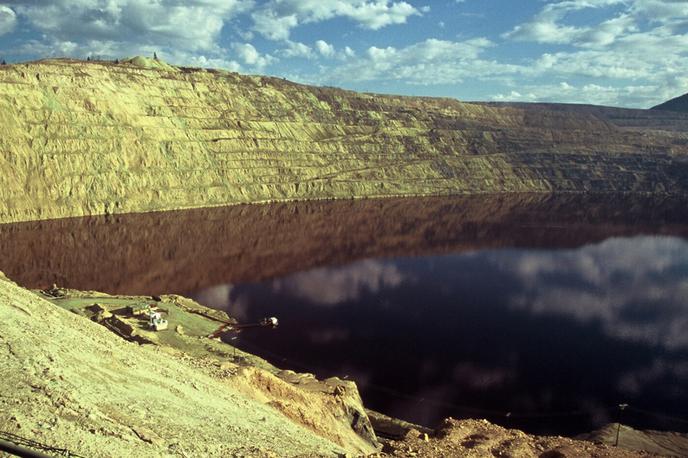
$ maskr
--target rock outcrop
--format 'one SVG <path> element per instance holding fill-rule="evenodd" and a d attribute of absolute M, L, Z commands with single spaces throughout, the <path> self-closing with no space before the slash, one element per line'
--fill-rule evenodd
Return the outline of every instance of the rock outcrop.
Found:
<path fill-rule="evenodd" d="M 180 68 L 142 58 L 120 63 L 50 60 L 0 67 L 0 171 L 0 223 L 99 214 L 140 212 L 280 200 L 502 192 L 639 192 L 684 193 L 688 187 L 688 139 L 683 132 L 623 128 L 592 114 L 461 103 L 455 100 L 361 94 L 332 88 L 311 87 L 273 78 L 200 69 Z"/>

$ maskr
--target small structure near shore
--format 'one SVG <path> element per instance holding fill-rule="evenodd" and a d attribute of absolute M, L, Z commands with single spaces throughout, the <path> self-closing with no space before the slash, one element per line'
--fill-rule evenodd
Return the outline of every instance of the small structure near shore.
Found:
<path fill-rule="evenodd" d="M 134 304 L 128 305 L 125 309 L 126 313 L 132 316 L 139 316 L 149 314 L 150 305 L 146 304 Z"/>
<path fill-rule="evenodd" d="M 255 328 L 276 328 L 278 325 L 278 319 L 275 317 L 266 317 L 261 320 L 257 323 L 247 323 L 243 324 L 231 323 L 226 323 L 221 326 L 207 337 L 212 339 L 220 337 L 222 333 L 228 331 L 232 331 L 239 332 L 244 329 Z"/>
<path fill-rule="evenodd" d="M 159 331 L 167 329 L 169 324 L 167 319 L 163 317 L 164 310 L 160 310 L 155 304 L 131 304 L 126 307 L 125 310 L 128 315 L 134 317 L 141 317 L 143 318 L 148 317 L 148 328 L 155 331 Z"/>
<path fill-rule="evenodd" d="M 159 331 L 164 330 L 168 328 L 168 321 L 163 317 L 161 312 L 155 311 L 151 309 L 149 313 L 149 326 L 152 330 Z"/>

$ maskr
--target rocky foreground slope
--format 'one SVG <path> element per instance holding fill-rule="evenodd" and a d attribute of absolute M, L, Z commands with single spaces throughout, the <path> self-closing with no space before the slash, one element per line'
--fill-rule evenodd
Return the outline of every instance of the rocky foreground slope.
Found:
<path fill-rule="evenodd" d="M 0 67 L 0 204 L 0 223 L 74 216 L 162 210 L 275 200 L 501 192 L 599 191 L 604 192 L 685 193 L 688 188 L 688 135 L 682 120 L 679 128 L 665 129 L 660 125 L 648 130 L 625 127 L 591 113 L 467 104 L 455 100 L 361 94 L 330 88 L 309 87 L 274 78 L 200 69 L 178 68 L 156 61 L 137 58 L 122 63 L 51 60 Z"/>
<path fill-rule="evenodd" d="M 88 457 L 121 456 L 292 456 L 296 455 L 335 456 L 339 454 L 368 454 L 376 451 L 375 437 L 362 437 L 355 432 L 345 414 L 348 392 L 358 398 L 355 386 L 350 382 L 335 393 L 309 392 L 296 388 L 264 369 L 227 363 L 223 366 L 216 358 L 195 355 L 162 345 L 140 345 L 125 340 L 103 326 L 54 305 L 37 294 L 19 287 L 0 275 L 0 429 L 0 439 L 9 434 Z M 212 346 L 223 345 L 203 338 L 182 335 L 196 347 L 211 346 L 207 354 L 222 354 Z M 368 420 L 364 413 L 358 415 L 359 423 Z"/>

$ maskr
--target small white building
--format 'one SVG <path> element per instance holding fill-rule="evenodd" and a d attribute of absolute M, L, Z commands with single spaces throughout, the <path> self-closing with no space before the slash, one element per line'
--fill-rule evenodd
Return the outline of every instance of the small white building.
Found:
<path fill-rule="evenodd" d="M 163 315 L 159 312 L 151 311 L 149 315 L 149 327 L 155 331 L 159 331 L 164 330 L 168 328 L 168 321 L 161 316 Z"/>

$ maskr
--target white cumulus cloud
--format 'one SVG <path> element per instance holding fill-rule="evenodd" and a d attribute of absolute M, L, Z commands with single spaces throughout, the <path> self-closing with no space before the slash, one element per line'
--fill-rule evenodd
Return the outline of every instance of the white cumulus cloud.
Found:
<path fill-rule="evenodd" d="M 235 0 L 194 0 L 183 3 L 175 0 L 161 0 L 153 2 L 145 0 L 80 0 L 76 1 L 60 0 L 51 1 L 35 0 L 31 2 L 16 2 L 16 11 L 42 32 L 60 40 L 68 40 L 76 42 L 85 40 L 110 41 L 133 41 L 138 44 L 165 46 L 171 43 L 181 48 L 207 50 L 212 49 L 225 20 L 242 9 L 241 3 Z"/>
<path fill-rule="evenodd" d="M 251 16 L 253 20 L 255 31 L 272 40 L 287 40 L 292 29 L 302 24 L 322 22 L 337 17 L 344 17 L 354 21 L 364 28 L 376 30 L 389 25 L 406 23 L 408 18 L 415 15 L 422 15 L 421 11 L 405 1 L 391 2 L 387 0 L 272 0 L 253 12 Z"/>
<path fill-rule="evenodd" d="M 641 0 L 566 0 L 546 4 L 531 20 L 516 26 L 501 36 L 508 40 L 549 44 L 550 48 L 540 56 L 528 60 L 530 65 L 513 75 L 513 88 L 494 94 L 494 100 L 548 101 L 605 104 L 646 108 L 688 91 L 688 80 L 683 69 L 688 68 L 688 2 L 683 0 L 671 1 Z M 586 9 L 600 11 L 598 22 L 576 23 L 574 13 Z M 579 80 L 574 90 L 558 87 L 558 80 Z M 588 81 L 581 84 L 583 77 Z"/>
<path fill-rule="evenodd" d="M 631 11 L 636 15 L 652 22 L 663 23 L 682 22 L 688 15 L 688 2 L 684 0 L 636 0 L 632 2 Z"/>
<path fill-rule="evenodd" d="M 541 11 L 530 21 L 516 26 L 510 31 L 502 35 L 506 38 L 510 38 L 520 41 L 533 41 L 541 43 L 571 43 L 595 31 L 589 26 L 579 27 L 563 24 L 559 22 L 566 17 L 568 13 L 585 9 L 606 7 L 620 3 L 624 0 L 566 0 L 545 5 Z M 620 21 L 614 21 L 605 27 L 608 34 L 615 30 L 620 33 L 623 29 L 618 27 Z"/>
<path fill-rule="evenodd" d="M 514 70 L 515 66 L 503 65 L 480 58 L 481 54 L 494 44 L 485 38 L 475 38 L 463 41 L 456 41 L 429 39 L 401 48 L 388 46 L 383 48 L 372 46 L 367 49 L 364 55 L 350 60 L 336 68 L 330 69 L 327 76 L 328 82 L 345 81 L 359 81 L 398 80 L 410 84 L 426 85 L 460 83 L 464 78 L 482 75 L 492 75 Z"/>
<path fill-rule="evenodd" d="M 308 45 L 299 42 L 287 41 L 286 47 L 281 50 L 281 55 L 288 58 L 295 57 L 310 58 L 314 57 L 313 50 Z"/>
<path fill-rule="evenodd" d="M 335 54 L 335 50 L 334 46 L 322 40 L 318 40 L 315 42 L 315 46 L 318 51 L 322 56 L 327 57 L 333 57 Z"/>
<path fill-rule="evenodd" d="M 97 55 L 105 57 L 118 57 L 156 52 L 160 55 L 186 57 L 180 64 L 191 64 L 207 62 L 233 64 L 231 60 L 227 59 L 227 52 L 218 45 L 219 35 L 226 21 L 245 10 L 252 3 L 235 0 L 192 0 L 185 2 L 174 0 L 158 0 L 153 2 L 145 0 L 33 0 L 7 2 L 21 18 L 40 33 L 40 37 L 24 43 L 25 49 L 41 49 L 43 55 Z"/>
<path fill-rule="evenodd" d="M 275 59 L 271 56 L 266 54 L 261 54 L 251 43 L 238 43 L 233 45 L 233 49 L 244 63 L 259 70 L 271 63 Z"/>
<path fill-rule="evenodd" d="M 16 25 L 16 15 L 14 11 L 10 8 L 6 6 L 0 5 L 0 36 L 13 31 Z"/>
<path fill-rule="evenodd" d="M 503 38 L 519 41 L 529 41 L 550 44 L 568 44 L 585 47 L 597 47 L 609 45 L 621 38 L 639 31 L 639 24 L 649 23 L 657 27 L 664 27 L 666 32 L 670 32 L 666 27 L 685 24 L 688 19 L 688 2 L 682 0 L 670 1 L 644 0 L 567 0 L 546 4 L 538 14 L 529 21 L 518 25 L 502 35 Z M 575 25 L 565 22 L 570 13 L 582 10 L 607 8 L 616 7 L 621 8 L 613 16 L 598 23 L 591 23 L 584 25 Z M 661 28 L 649 28 L 655 32 L 660 32 Z"/>

